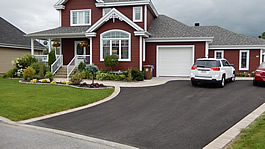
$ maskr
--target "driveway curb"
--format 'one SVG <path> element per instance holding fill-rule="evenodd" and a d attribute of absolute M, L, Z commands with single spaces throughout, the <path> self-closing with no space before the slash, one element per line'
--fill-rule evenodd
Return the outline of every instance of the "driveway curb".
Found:
<path fill-rule="evenodd" d="M 20 121 L 18 122 L 24 124 L 26 123 L 29 123 L 45 119 L 53 117 L 58 116 L 69 113 L 81 110 L 88 108 L 93 107 L 106 102 L 111 100 L 117 96 L 120 92 L 120 88 L 119 86 L 115 86 L 114 93 L 113 91 L 112 95 L 104 99 L 87 105 L 80 107 L 63 111 L 56 113 L 51 114 L 39 117 L 26 120 Z"/>
<path fill-rule="evenodd" d="M 265 103 L 264 103 L 256 109 L 251 113 L 245 117 L 240 121 L 236 124 L 221 135 L 204 147 L 203 149 L 219 149 L 223 148 L 233 141 L 236 137 L 240 134 L 241 130 L 246 128 L 252 123 L 265 112 Z"/>

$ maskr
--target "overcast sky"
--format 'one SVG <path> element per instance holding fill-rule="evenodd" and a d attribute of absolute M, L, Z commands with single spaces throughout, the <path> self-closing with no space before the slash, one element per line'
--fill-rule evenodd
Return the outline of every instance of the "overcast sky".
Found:
<path fill-rule="evenodd" d="M 200 22 L 200 24 L 204 26 L 209 25 L 217 25 L 235 32 L 255 37 L 259 36 L 263 32 L 265 32 L 265 0 L 152 0 L 156 8 L 160 14 L 164 14 L 169 16 L 182 22 L 188 25 L 192 25 L 196 22 Z M 52 6 L 59 0 L 1 0 L 0 5 L 0 16 L 4 18 L 25 32 L 28 33 L 39 31 L 52 28 L 59 26 L 58 18 L 59 13 Z"/>

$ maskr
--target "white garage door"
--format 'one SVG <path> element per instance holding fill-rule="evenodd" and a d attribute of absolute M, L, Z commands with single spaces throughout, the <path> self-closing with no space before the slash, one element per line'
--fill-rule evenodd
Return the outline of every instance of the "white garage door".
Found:
<path fill-rule="evenodd" d="M 194 46 L 158 46 L 157 49 L 157 72 L 158 76 L 190 76 L 190 70 L 192 65 L 194 61 Z"/>

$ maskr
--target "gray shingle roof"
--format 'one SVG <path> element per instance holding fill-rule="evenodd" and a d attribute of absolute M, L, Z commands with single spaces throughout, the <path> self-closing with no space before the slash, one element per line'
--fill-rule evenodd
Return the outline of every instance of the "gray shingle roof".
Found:
<path fill-rule="evenodd" d="M 26 47 L 24 48 L 30 49 L 31 45 L 31 39 L 27 37 L 23 36 L 25 35 L 25 33 L 13 25 L 11 24 L 1 17 L 0 18 L 0 46 L 4 46 L 17 47 Z M 43 49 L 44 47 L 40 44 L 37 42 L 35 42 L 35 47 L 38 49 Z"/>
<path fill-rule="evenodd" d="M 193 28 L 178 21 L 167 16 L 163 15 L 159 15 L 152 23 L 151 27 L 149 29 L 149 33 L 151 33 L 151 38 L 168 38 L 185 37 L 211 37 L 213 36 L 209 36 Z"/>
<path fill-rule="evenodd" d="M 34 36 L 49 35 L 55 35 L 70 34 L 85 34 L 85 32 L 91 27 L 89 26 L 72 26 L 68 27 L 60 27 L 52 29 L 47 30 L 34 33 L 26 35 L 29 36 Z"/>
<path fill-rule="evenodd" d="M 240 34 L 238 34 L 220 27 L 216 26 L 196 26 L 192 28 L 194 28 L 210 36 L 213 36 L 214 38 L 213 43 L 212 41 L 211 45 L 265 45 L 265 40 L 262 40 L 257 38 L 253 38 Z"/>

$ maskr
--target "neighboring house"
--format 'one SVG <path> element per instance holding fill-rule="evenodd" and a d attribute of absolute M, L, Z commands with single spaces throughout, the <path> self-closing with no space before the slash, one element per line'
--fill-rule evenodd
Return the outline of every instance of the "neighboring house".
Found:
<path fill-rule="evenodd" d="M 164 15 L 159 15 L 151 0 L 59 0 L 54 7 L 60 12 L 60 27 L 26 35 L 33 39 L 46 39 L 51 43 L 55 40 L 60 42 L 61 56 L 57 56 L 58 59 L 55 66 L 60 67 L 67 64 L 68 76 L 76 65 L 78 65 L 80 59 L 85 59 L 87 63 L 92 63 L 96 65 L 100 68 L 104 68 L 104 57 L 108 55 L 116 54 L 119 58 L 119 66 L 114 68 L 117 70 L 126 70 L 129 68 L 136 68 L 142 71 L 143 65 L 149 64 L 154 66 L 154 76 L 189 76 L 191 67 L 195 60 L 198 58 L 211 56 L 212 43 L 215 43 L 215 36 L 206 32 L 201 31 L 199 28 L 188 26 L 171 18 Z M 257 65 L 255 57 L 255 64 L 252 64 L 252 51 L 250 54 L 250 69 L 244 71 L 252 71 L 252 66 Z M 232 61 L 236 66 L 240 64 L 240 60 L 244 59 L 249 57 L 243 56 L 240 59 L 238 55 L 238 61 Z M 259 45 L 258 50 L 265 49 L 265 43 Z M 87 43 L 88 46 L 82 47 L 83 43 Z M 254 55 L 261 57 L 261 51 L 259 55 Z M 56 71 L 58 68 L 51 68 Z M 34 43 L 32 49 L 33 52 Z"/>
<path fill-rule="evenodd" d="M 23 36 L 26 34 L 25 33 L 16 27 L 5 20 L 1 17 L 0 18 L 0 74 L 5 73 L 9 70 L 13 68 L 12 61 L 13 61 L 20 56 L 23 56 L 31 53 L 31 43 L 30 38 Z M 37 49 L 35 53 L 36 54 L 42 54 L 42 50 L 45 48 L 36 42 L 34 43 L 38 46 L 34 47 Z"/>

